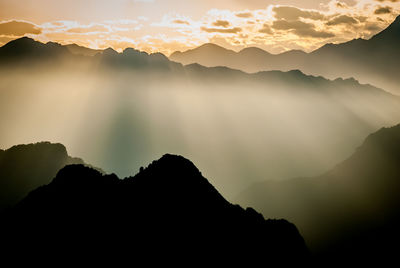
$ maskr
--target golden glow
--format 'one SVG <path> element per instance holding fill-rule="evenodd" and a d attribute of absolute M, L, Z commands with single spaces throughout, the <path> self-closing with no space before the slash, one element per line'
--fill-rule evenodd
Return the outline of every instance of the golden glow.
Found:
<path fill-rule="evenodd" d="M 276 1 L 231 1 L 193 1 L 183 4 L 174 0 L 128 0 L 106 1 L 57 1 L 57 5 L 47 0 L 34 1 L 38 4 L 33 7 L 31 1 L 0 1 L 0 46 L 11 40 L 25 35 L 44 42 L 55 41 L 64 44 L 73 43 L 97 49 L 111 47 L 120 51 L 127 47 L 132 47 L 149 52 L 161 52 L 168 55 L 177 50 L 185 50 L 208 42 L 212 42 L 237 51 L 250 46 L 260 47 L 274 54 L 292 49 L 311 51 L 327 43 L 338 43 L 357 38 L 368 38 L 385 28 L 400 12 L 400 1 L 373 0 L 339 1 L 301 1 L 291 0 L 278 2 L 286 5 L 276 5 Z M 47 6 L 47 12 L 38 7 Z"/>

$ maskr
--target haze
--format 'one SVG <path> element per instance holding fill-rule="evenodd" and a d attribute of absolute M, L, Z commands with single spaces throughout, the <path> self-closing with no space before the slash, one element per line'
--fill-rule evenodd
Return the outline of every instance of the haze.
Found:
<path fill-rule="evenodd" d="M 327 86 L 318 86 L 315 90 L 305 88 L 300 84 L 289 84 L 282 79 L 272 83 L 242 74 L 244 78 L 232 78 L 236 73 L 220 75 L 218 70 L 213 70 L 219 79 L 211 78 L 206 74 L 198 78 L 190 72 L 196 73 L 196 66 L 186 69 L 186 75 L 171 75 L 142 71 L 135 72 L 115 71 L 109 69 L 95 70 L 83 65 L 52 70 L 47 67 L 33 69 L 2 70 L 0 89 L 0 121 L 4 130 L 0 134 L 0 148 L 6 148 L 18 144 L 45 140 L 64 143 L 71 154 L 82 157 L 87 162 L 123 177 L 136 173 L 141 166 L 161 156 L 166 152 L 184 155 L 194 161 L 204 173 L 223 194 L 230 198 L 255 182 L 270 179 L 282 179 L 319 174 L 350 155 L 366 136 L 382 126 L 389 126 L 400 120 L 400 114 L 397 97 L 389 94 L 367 90 L 365 94 L 360 91 L 355 81 L 331 83 L 341 93 L 335 93 Z M 351 94 L 358 94 L 357 99 Z"/>

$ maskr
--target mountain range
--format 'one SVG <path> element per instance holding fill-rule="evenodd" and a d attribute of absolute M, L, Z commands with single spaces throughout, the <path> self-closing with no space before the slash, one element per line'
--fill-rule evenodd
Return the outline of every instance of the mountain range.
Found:
<path fill-rule="evenodd" d="M 340 77 L 354 77 L 364 83 L 369 83 L 386 89 L 394 93 L 399 94 L 400 90 L 398 86 L 400 82 L 397 69 L 400 58 L 398 47 L 400 40 L 400 16 L 398 16 L 394 22 L 385 29 L 368 40 L 362 39 L 356 39 L 345 43 L 335 44 L 327 44 L 316 50 L 309 53 L 298 50 L 289 51 L 279 54 L 271 54 L 259 48 L 253 47 L 249 47 L 237 52 L 224 48 L 214 44 L 205 44 L 197 48 L 182 52 L 178 51 L 171 54 L 169 58 L 174 61 L 187 65 L 188 64 L 197 63 L 208 67 L 219 66 L 224 66 L 245 71 L 250 73 L 255 72 L 271 70 L 277 70 L 286 71 L 296 69 L 300 70 L 307 74 L 320 75 L 332 79 Z"/>
<path fill-rule="evenodd" d="M 180 156 L 167 154 L 152 163 L 134 176 L 120 180 L 115 174 L 105 175 L 94 169 L 81 165 L 70 165 L 61 169 L 50 183 L 30 192 L 28 196 L 12 208 L 3 213 L 2 229 L 2 243 L 9 246 L 5 251 L 11 254 L 32 254 L 32 252 L 53 252 L 70 260 L 79 260 L 80 253 L 88 261 L 93 254 L 105 253 L 111 259 L 127 253 L 132 263 L 143 261 L 152 263 L 181 265 L 196 260 L 200 263 L 216 262 L 229 263 L 245 262 L 252 265 L 263 262 L 287 264 L 292 262 L 303 263 L 309 259 L 309 253 L 303 239 L 294 225 L 284 220 L 265 220 L 262 215 L 250 208 L 244 209 L 225 200 L 190 161 Z M 32 170 L 28 169 L 26 175 L 28 179 Z M 34 246 L 40 241 L 41 247 Z"/>
<path fill-rule="evenodd" d="M 10 42 L 0 48 L 0 70 L 3 79 L 0 84 L 0 120 L 8 131 L 0 133 L 0 139 L 5 146 L 15 144 L 17 140 L 30 140 L 33 133 L 40 140 L 67 141 L 66 146 L 88 161 L 122 177 L 128 176 L 142 164 L 165 152 L 188 155 L 201 165 L 213 179 L 212 183 L 230 200 L 254 182 L 269 179 L 281 179 L 319 174 L 349 155 L 362 138 L 384 126 L 390 126 L 400 121 L 400 101 L 398 97 L 372 85 L 363 84 L 352 78 L 330 80 L 320 76 L 307 75 L 298 70 L 286 71 L 265 71 L 251 74 L 225 67 L 207 67 L 197 64 L 183 65 L 171 61 L 161 54 L 148 54 L 131 48 L 119 53 L 109 48 L 91 56 L 71 52 L 67 46 L 49 42 L 44 44 L 25 37 Z M 96 150 L 105 150 L 106 155 L 96 154 Z M 81 133 L 76 137 L 71 137 L 70 133 Z"/>
<path fill-rule="evenodd" d="M 297 178 L 280 181 L 268 181 L 257 183 L 240 194 L 235 200 L 240 204 L 252 206 L 266 214 L 276 217 L 285 217 L 297 225 L 305 238 L 312 251 L 316 252 L 324 259 L 333 259 L 345 261 L 349 259 L 362 261 L 368 263 L 369 260 L 380 260 L 386 263 L 396 259 L 397 242 L 400 238 L 398 226 L 400 222 L 400 200 L 398 192 L 400 188 L 400 125 L 389 128 L 384 128 L 369 136 L 353 155 L 327 172 L 319 176 L 306 178 Z"/>

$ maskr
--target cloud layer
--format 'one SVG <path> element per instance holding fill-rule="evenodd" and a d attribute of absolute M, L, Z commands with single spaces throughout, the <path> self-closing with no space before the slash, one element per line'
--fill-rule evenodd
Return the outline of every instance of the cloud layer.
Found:
<path fill-rule="evenodd" d="M 262 48 L 274 53 L 278 53 L 292 49 L 313 50 L 327 43 L 337 43 L 346 41 L 356 38 L 368 38 L 388 26 L 400 12 L 400 0 L 367 0 L 341 1 L 333 0 L 323 5 L 318 9 L 307 9 L 285 5 L 270 5 L 263 9 L 247 10 L 239 10 L 211 9 L 201 17 L 196 19 L 184 14 L 168 13 L 154 21 L 142 16 L 133 19 L 111 20 L 89 23 L 67 20 L 46 22 L 41 24 L 35 24 L 28 21 L 18 20 L 0 21 L 0 44 L 22 36 L 29 36 L 42 41 L 55 41 L 63 43 L 73 43 L 94 48 L 100 48 L 112 47 L 117 50 L 121 50 L 127 47 L 133 47 L 150 52 L 160 51 L 168 55 L 176 50 L 184 50 L 195 47 L 207 42 L 213 42 L 231 49 L 239 50 L 245 47 L 254 46 Z M 158 1 L 146 1 L 146 5 L 153 5 Z"/>

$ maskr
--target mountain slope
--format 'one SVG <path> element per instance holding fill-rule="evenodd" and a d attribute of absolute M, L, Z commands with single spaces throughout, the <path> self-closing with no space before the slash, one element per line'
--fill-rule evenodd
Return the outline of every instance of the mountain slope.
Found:
<path fill-rule="evenodd" d="M 0 57 L 2 64 L 11 62 L 31 60 L 45 60 L 61 58 L 63 56 L 70 54 L 69 50 L 65 47 L 57 43 L 49 42 L 45 44 L 34 40 L 27 37 L 23 37 L 9 42 L 0 48 Z"/>
<path fill-rule="evenodd" d="M 201 258 L 199 261 L 224 260 L 229 263 L 239 260 L 246 260 L 250 263 L 263 260 L 285 262 L 283 258 L 295 258 L 296 262 L 303 262 L 308 254 L 303 240 L 295 226 L 283 220 L 264 220 L 263 216 L 252 209 L 244 209 L 225 200 L 190 161 L 179 156 L 165 155 L 132 177 L 120 180 L 114 175 L 104 175 L 92 169 L 79 165 L 67 166 L 60 171 L 51 183 L 32 192 L 12 210 L 8 211 L 7 218 L 12 227 L 8 233 L 12 240 L 19 239 L 27 243 L 40 239 L 44 244 L 49 243 L 59 251 L 67 249 L 72 241 L 74 249 L 83 249 L 89 253 L 100 250 L 113 255 L 115 245 L 125 245 L 125 249 L 134 261 L 157 256 L 156 262 L 165 263 L 183 263 Z M 77 257 L 72 253 L 71 258 Z"/>
<path fill-rule="evenodd" d="M 376 260 L 380 258 L 393 261 L 395 255 L 392 243 L 400 238 L 400 232 L 397 227 L 400 222 L 400 199 L 398 193 L 400 186 L 400 124 L 391 128 L 384 128 L 369 136 L 350 158 L 341 163 L 328 172 L 320 176 L 311 178 L 300 178 L 283 181 L 268 181 L 256 184 L 242 193 L 236 200 L 240 204 L 253 206 L 263 212 L 274 217 L 286 217 L 296 224 L 313 250 L 325 257 L 347 258 L 358 259 L 362 254 Z"/>
<path fill-rule="evenodd" d="M 77 45 L 78 44 L 69 44 L 64 46 L 73 54 L 88 56 L 93 56 L 100 52 L 104 51 L 103 50 L 97 49 L 93 49 Z"/>
<path fill-rule="evenodd" d="M 47 142 L 40 143 L 14 146 L 6 150 L 0 150 L 0 211 L 6 208 L 14 205 L 27 195 L 31 191 L 40 186 L 49 183 L 59 170 L 66 165 L 73 164 L 84 164 L 82 159 L 69 157 L 65 147 L 61 144 L 54 144 Z"/>
<path fill-rule="evenodd" d="M 390 26 L 381 32 L 374 36 L 369 40 L 358 39 L 340 44 L 328 44 L 308 54 L 300 51 L 291 51 L 280 54 L 274 55 L 257 48 L 248 48 L 236 53 L 236 52 L 222 48 L 214 49 L 212 45 L 203 46 L 184 52 L 176 52 L 170 55 L 170 59 L 184 64 L 197 63 L 208 67 L 219 66 L 224 66 L 249 72 L 253 72 L 269 70 L 279 70 L 286 71 L 294 69 L 299 69 L 308 74 L 319 75 L 333 79 L 339 77 L 355 77 L 365 83 L 370 83 L 389 90 L 394 93 L 400 94 L 400 89 L 397 84 L 400 82 L 397 70 L 397 65 L 400 59 L 400 55 L 398 49 L 398 44 L 400 40 L 400 15 Z"/>

